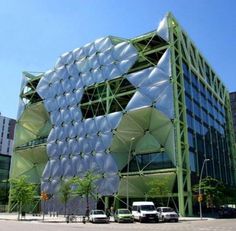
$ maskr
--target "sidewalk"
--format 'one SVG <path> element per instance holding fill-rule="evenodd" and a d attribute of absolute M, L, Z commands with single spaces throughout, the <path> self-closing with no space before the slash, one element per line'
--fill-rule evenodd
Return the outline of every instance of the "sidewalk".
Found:
<path fill-rule="evenodd" d="M 44 220 L 43 222 L 43 217 L 42 215 L 36 216 L 31 215 L 33 214 L 25 214 L 27 215 L 20 220 L 23 221 L 35 221 L 40 222 L 59 223 L 66 223 L 66 217 L 63 216 L 65 215 L 53 216 L 49 216 L 48 214 L 44 216 Z M 0 213 L 0 220 L 8 220 L 17 221 L 18 214 L 16 213 Z M 179 217 L 179 221 L 199 221 L 202 220 L 198 217 Z M 82 223 L 82 216 L 76 216 L 76 218 L 77 218 L 75 222 Z M 214 220 L 215 218 L 204 217 L 203 216 L 202 221 L 210 220 Z M 112 222 L 114 221 L 113 217 L 111 217 L 110 221 Z"/>

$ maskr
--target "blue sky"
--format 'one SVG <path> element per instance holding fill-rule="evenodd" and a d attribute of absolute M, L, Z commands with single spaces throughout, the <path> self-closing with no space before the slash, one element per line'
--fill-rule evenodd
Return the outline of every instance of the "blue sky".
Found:
<path fill-rule="evenodd" d="M 201 52 L 222 79 L 229 91 L 236 91 L 235 57 L 236 53 L 236 1 L 232 0 L 119 0 L 18 0 L 0 0 L 0 109 L 2 115 L 13 118 L 16 118 L 22 71 L 45 71 L 53 67 L 58 57 L 63 53 L 67 51 L 72 50 L 96 39 L 108 35 L 112 35 L 125 38 L 131 38 L 155 29 L 163 16 L 169 11 L 173 13 L 179 22 L 195 43 Z"/>

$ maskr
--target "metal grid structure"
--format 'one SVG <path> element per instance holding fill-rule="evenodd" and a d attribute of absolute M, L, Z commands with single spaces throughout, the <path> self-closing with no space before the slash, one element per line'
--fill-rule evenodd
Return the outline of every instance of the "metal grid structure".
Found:
<path fill-rule="evenodd" d="M 127 195 L 127 183 L 130 198 L 146 198 L 153 181 L 164 181 L 170 193 L 164 196 L 177 198 L 180 215 L 192 214 L 191 176 L 198 176 L 203 157 L 207 155 L 206 150 L 201 156 L 196 147 L 196 153 L 192 154 L 190 145 L 189 136 L 188 106 L 186 100 L 188 94 L 185 82 L 186 68 L 189 74 L 194 73 L 198 81 L 204 84 L 204 90 L 208 89 L 211 95 L 224 109 L 225 128 L 224 133 L 227 137 L 227 145 L 223 147 L 224 159 L 228 154 L 228 159 L 225 163 L 225 168 L 230 167 L 229 177 L 222 174 L 217 176 L 209 171 L 205 173 L 219 178 L 229 184 L 234 184 L 234 154 L 232 126 L 232 120 L 229 111 L 229 98 L 227 90 L 170 13 L 161 22 L 156 30 L 133 39 L 126 40 L 110 36 L 106 37 L 62 55 L 57 62 L 54 68 L 43 74 L 24 73 L 23 83 L 21 88 L 20 103 L 16 133 L 15 151 L 12 163 L 11 176 L 27 175 L 31 181 L 41 185 L 41 191 L 56 195 L 60 182 L 74 176 L 84 176 L 85 172 L 89 170 L 101 176 L 97 183 L 97 197 L 113 197 L 122 201 Z M 63 209 L 54 196 L 48 203 L 59 211 Z M 76 203 L 71 203 L 69 207 L 72 212 L 76 211 Z"/>

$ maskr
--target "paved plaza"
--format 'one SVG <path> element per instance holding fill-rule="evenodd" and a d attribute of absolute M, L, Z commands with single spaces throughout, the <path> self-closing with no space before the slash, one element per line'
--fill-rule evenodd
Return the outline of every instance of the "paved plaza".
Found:
<path fill-rule="evenodd" d="M 236 219 L 206 219 L 202 220 L 191 218 L 182 219 L 177 223 L 141 223 L 136 222 L 132 224 L 126 223 L 118 224 L 114 222 L 110 222 L 109 224 L 93 224 L 89 223 L 83 224 L 82 222 L 72 223 L 66 224 L 64 217 L 54 218 L 46 217 L 44 222 L 39 218 L 31 219 L 27 219 L 20 221 L 16 221 L 16 219 L 11 219 L 7 220 L 0 216 L 0 231 L 73 231 L 78 230 L 95 231 L 100 230 L 104 231 L 109 230 L 117 231 L 132 230 L 143 230 L 178 231 L 231 231 L 235 230 L 236 224 Z"/>

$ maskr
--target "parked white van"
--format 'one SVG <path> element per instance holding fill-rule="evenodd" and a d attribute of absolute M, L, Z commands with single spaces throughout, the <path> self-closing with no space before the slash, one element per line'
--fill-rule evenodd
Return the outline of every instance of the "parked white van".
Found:
<path fill-rule="evenodd" d="M 140 221 L 138 222 L 151 221 L 159 222 L 159 219 L 158 214 L 153 202 L 149 201 L 136 201 L 138 202 L 133 202 L 132 207 L 132 214 L 134 217 L 134 219 Z"/>

